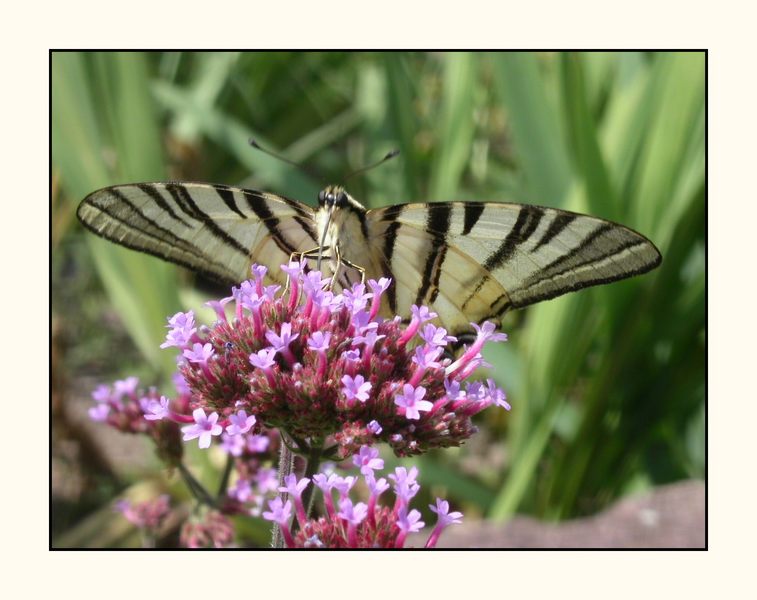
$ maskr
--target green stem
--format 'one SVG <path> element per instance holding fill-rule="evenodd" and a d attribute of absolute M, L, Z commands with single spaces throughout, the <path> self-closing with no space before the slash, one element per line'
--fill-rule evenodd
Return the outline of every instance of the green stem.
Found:
<path fill-rule="evenodd" d="M 217 495 L 218 500 L 220 501 L 227 490 L 228 484 L 230 477 L 234 464 L 234 457 L 230 452 L 227 456 L 227 459 L 225 467 L 222 478 L 220 482 L 218 490 Z"/>
<path fill-rule="evenodd" d="M 307 461 L 306 469 L 303 477 L 310 479 L 310 484 L 307 486 L 302 495 L 302 501 L 306 511 L 306 517 L 310 516 L 313 493 L 315 486 L 312 480 L 313 476 L 317 473 L 320 464 L 320 460 L 322 453 L 322 444 L 311 446 Z M 299 523 L 295 520 L 292 528 L 293 532 L 297 530 Z"/>
<path fill-rule="evenodd" d="M 193 496 L 200 502 L 214 508 L 216 507 L 216 502 L 202 484 L 198 482 L 184 464 L 183 462 L 179 462 L 178 467 L 179 471 Z"/>
<path fill-rule="evenodd" d="M 284 478 L 292 472 L 293 466 L 293 453 L 284 439 L 284 433 L 281 431 L 282 444 L 280 450 L 279 465 L 278 470 L 280 487 L 284 485 Z M 271 546 L 276 549 L 280 549 L 284 547 L 284 540 L 278 524 L 274 523 L 272 530 L 272 535 Z M 283 502 L 286 502 L 286 493 L 280 491 L 280 496 Z"/>

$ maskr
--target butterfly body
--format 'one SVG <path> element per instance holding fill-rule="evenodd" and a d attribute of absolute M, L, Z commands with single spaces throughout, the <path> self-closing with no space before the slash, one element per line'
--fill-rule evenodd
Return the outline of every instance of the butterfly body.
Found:
<path fill-rule="evenodd" d="M 95 233 L 117 243 L 175 262 L 226 284 L 236 284 L 249 276 L 252 262 L 267 265 L 272 281 L 283 282 L 279 266 L 298 253 L 321 254 L 325 273 L 338 271 L 335 286 L 341 289 L 360 279 L 360 271 L 339 264 L 360 266 L 367 279 L 391 277 L 394 283 L 387 291 L 384 314 L 408 316 L 412 304 L 426 304 L 439 314 L 440 323 L 454 334 L 470 331 L 470 322 L 498 321 L 508 309 L 521 307 L 593 285 L 602 284 L 649 271 L 661 262 L 660 254 L 649 240 L 624 226 L 593 217 L 550 208 L 504 203 L 458 202 L 396 205 L 369 211 L 339 186 L 329 186 L 319 193 L 317 209 L 287 198 L 265 192 L 212 184 L 179 182 L 133 184 L 109 187 L 92 193 L 83 200 L 76 214 L 85 226 Z"/>

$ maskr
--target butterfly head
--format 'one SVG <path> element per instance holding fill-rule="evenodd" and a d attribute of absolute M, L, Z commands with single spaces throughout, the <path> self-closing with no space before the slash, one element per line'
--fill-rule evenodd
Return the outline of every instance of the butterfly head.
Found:
<path fill-rule="evenodd" d="M 349 202 L 348 195 L 341 186 L 329 185 L 318 193 L 318 202 L 320 207 L 325 207 L 329 209 L 344 207 Z"/>

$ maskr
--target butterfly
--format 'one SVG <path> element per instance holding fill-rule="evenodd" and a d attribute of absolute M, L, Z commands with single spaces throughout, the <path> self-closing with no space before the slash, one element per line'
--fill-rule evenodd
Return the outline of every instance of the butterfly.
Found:
<path fill-rule="evenodd" d="M 95 191 L 83 200 L 77 210 L 79 221 L 96 234 L 121 245 L 163 258 L 225 284 L 237 284 L 249 277 L 252 263 L 266 265 L 272 282 L 284 283 L 285 276 L 279 267 L 293 258 L 311 258 L 333 278 L 334 288 L 342 289 L 361 279 L 391 278 L 393 283 L 386 293 L 385 315 L 409 316 L 411 306 L 425 304 L 438 314 L 439 322 L 453 335 L 469 333 L 471 322 L 500 321 L 508 310 L 520 308 L 590 286 L 608 283 L 650 271 L 660 264 L 661 256 L 655 245 L 642 235 L 622 225 L 594 217 L 552 208 L 508 203 L 452 202 L 403 204 L 368 210 L 340 186 L 328 186 L 318 194 L 318 209 L 280 195 L 217 184 L 172 182 L 119 185 Z"/>

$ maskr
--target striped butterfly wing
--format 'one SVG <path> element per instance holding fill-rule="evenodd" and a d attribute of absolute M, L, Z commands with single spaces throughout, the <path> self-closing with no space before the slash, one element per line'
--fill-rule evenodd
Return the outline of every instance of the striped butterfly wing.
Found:
<path fill-rule="evenodd" d="M 411 304 L 429 303 L 447 329 L 454 333 L 470 331 L 469 322 L 498 321 L 509 308 L 519 308 L 589 286 L 607 283 L 649 271 L 660 263 L 661 257 L 654 245 L 643 236 L 621 225 L 593 217 L 550 208 L 504 203 L 453 202 L 445 203 L 400 205 L 369 211 L 370 230 L 374 233 L 371 249 L 385 264 L 385 271 L 392 273 L 397 283 L 394 297 L 389 300 L 404 314 Z"/>
<path fill-rule="evenodd" d="M 93 192 L 82 201 L 76 214 L 84 225 L 96 234 L 124 246 L 145 252 L 184 266 L 222 283 L 235 284 L 250 277 L 250 267 L 253 261 L 267 266 L 272 280 L 281 282 L 280 264 L 286 263 L 292 253 L 311 249 L 318 244 L 312 209 L 296 201 L 268 193 L 220 185 L 178 182 L 174 183 L 147 183 L 113 186 Z"/>

